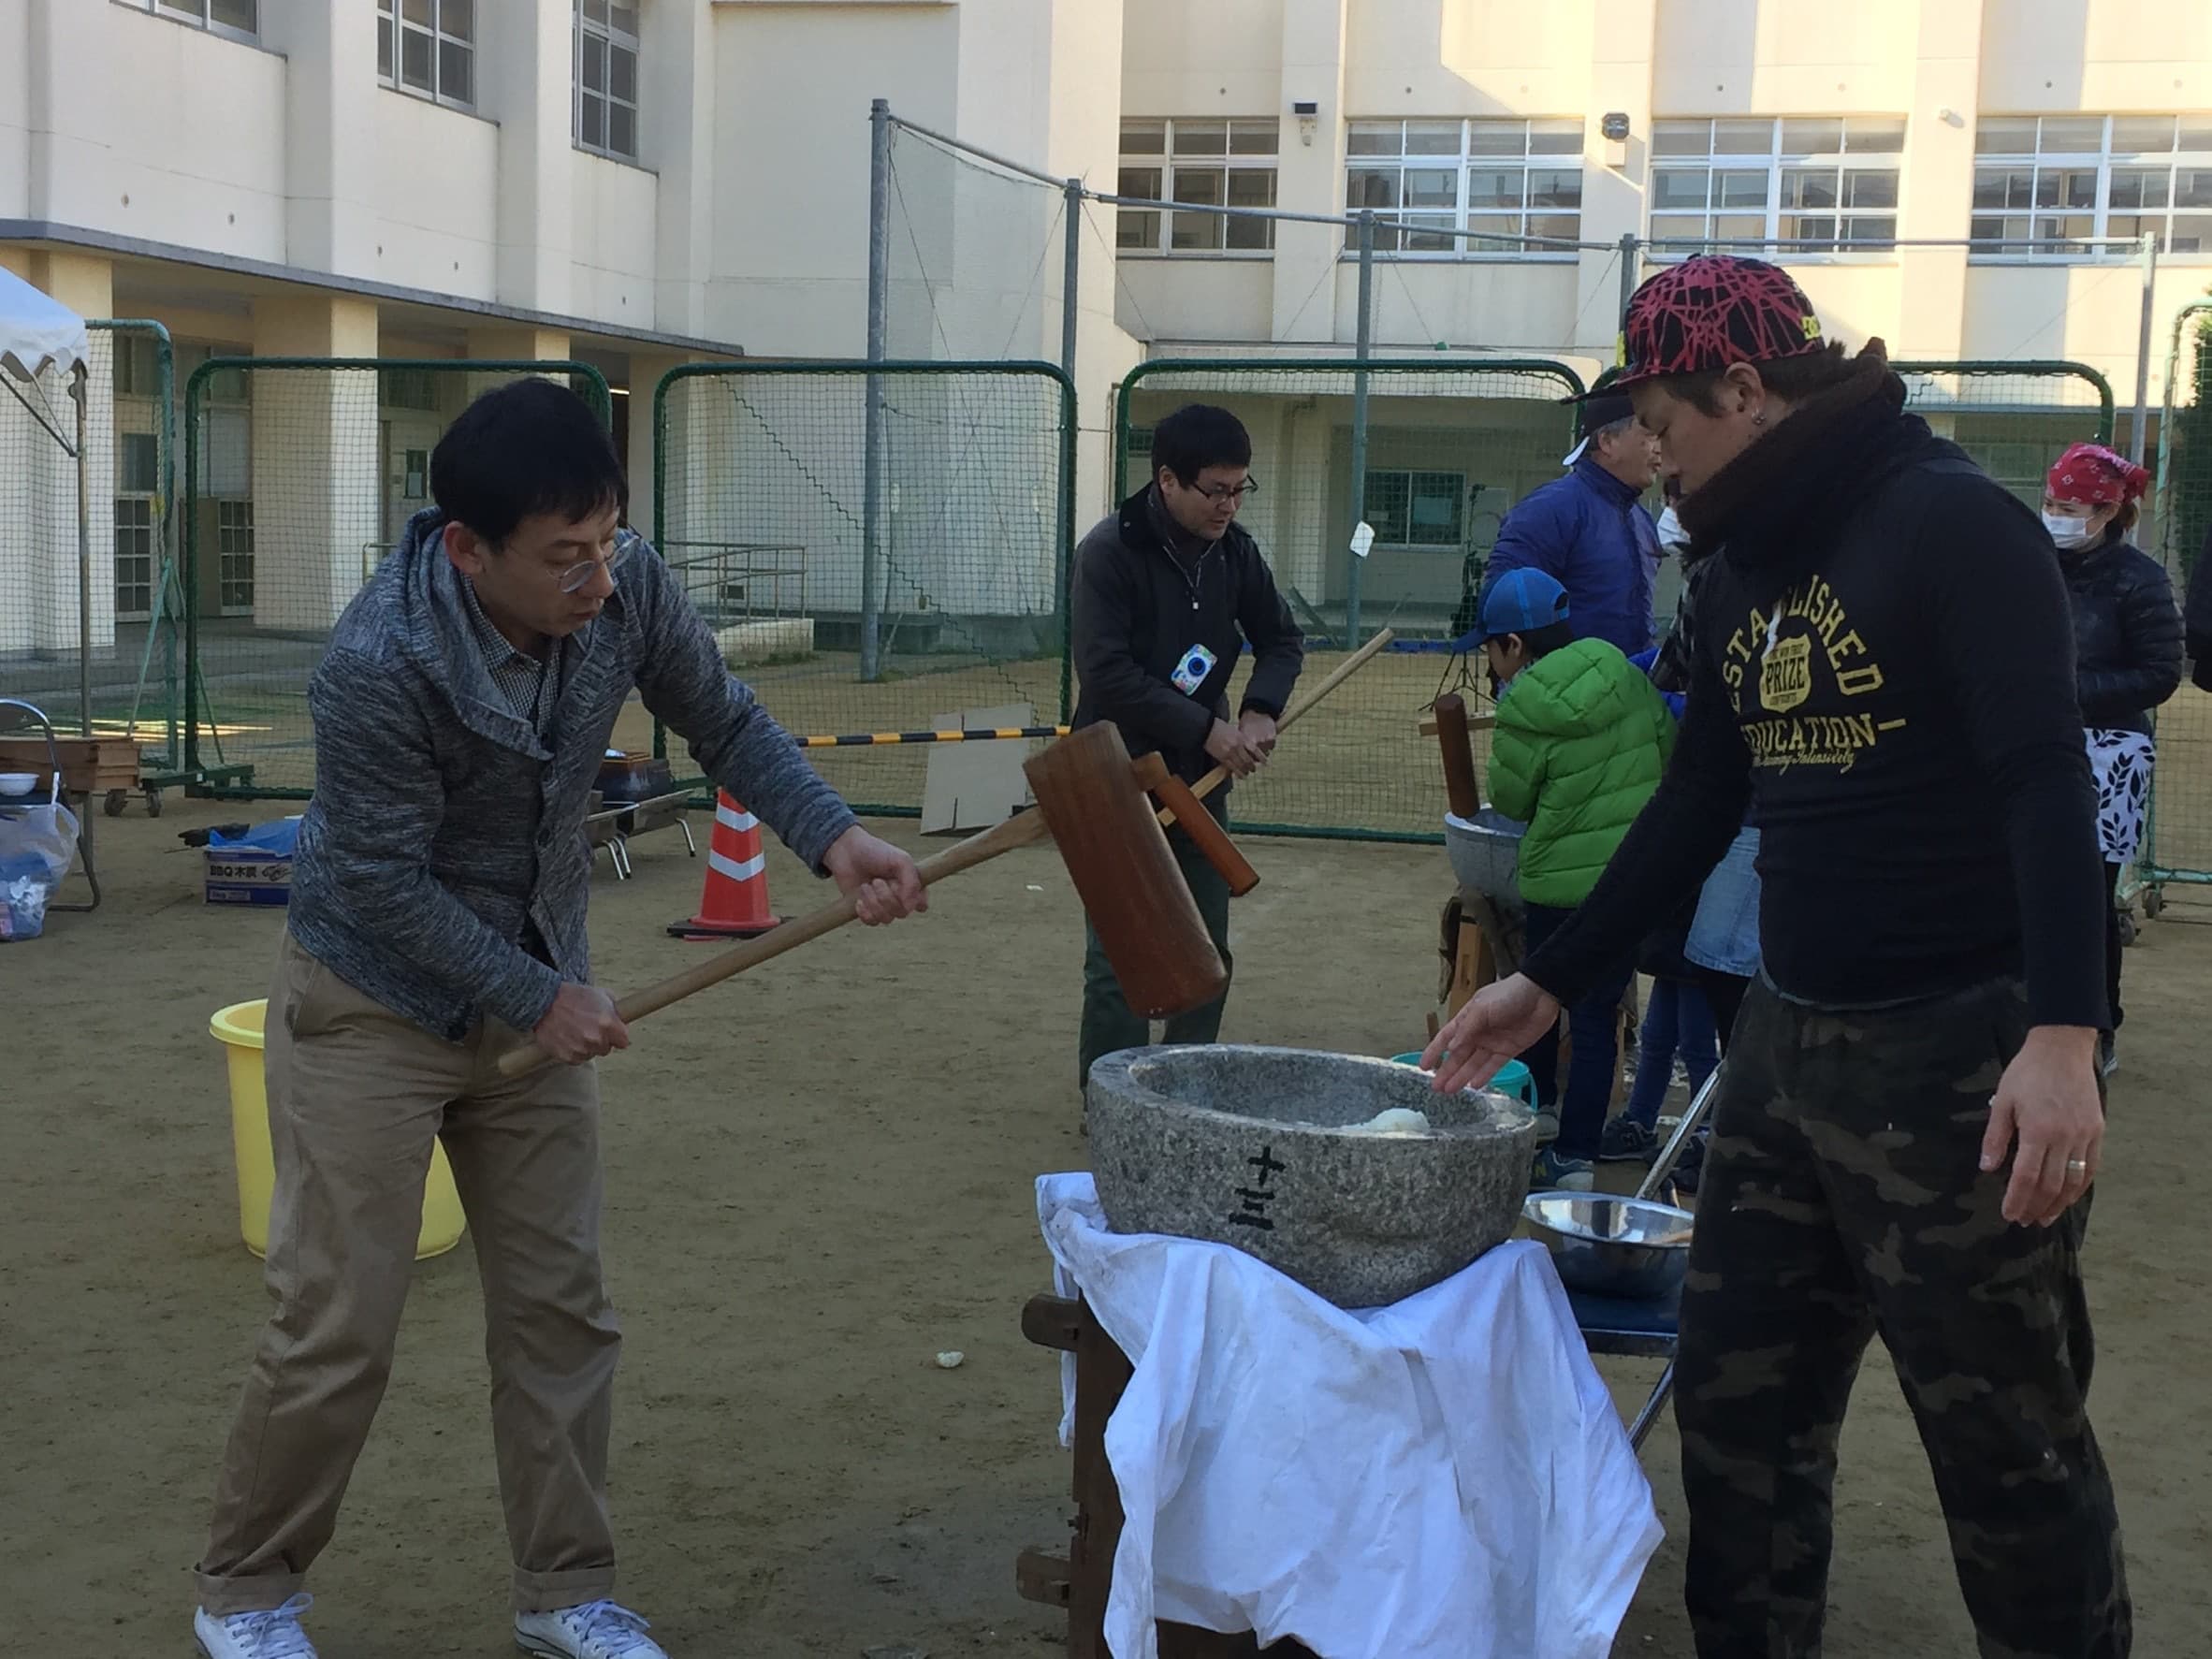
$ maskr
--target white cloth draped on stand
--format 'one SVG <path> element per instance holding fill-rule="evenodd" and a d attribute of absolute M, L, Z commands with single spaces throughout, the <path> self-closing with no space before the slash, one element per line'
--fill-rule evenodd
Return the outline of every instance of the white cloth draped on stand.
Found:
<path fill-rule="evenodd" d="M 1540 1244 L 1508 1242 L 1446 1281 L 1386 1309 L 1342 1311 L 1242 1251 L 1203 1242 L 1108 1231 L 1089 1174 L 1055 1174 L 1038 1180 L 1039 1216 L 1063 1294 L 1081 1294 L 1135 1370 L 1105 1435 L 1127 1518 L 1115 1559 L 1105 1636 L 1117 1659 L 1157 1659 L 1156 1619 L 1302 1642 L 1325 1659 L 1604 1659 L 1662 1529 L 1613 1401 L 1589 1358 L 1554 1271 Z M 1063 1441 L 1071 1434 L 1072 1359 L 1064 1361 Z"/>

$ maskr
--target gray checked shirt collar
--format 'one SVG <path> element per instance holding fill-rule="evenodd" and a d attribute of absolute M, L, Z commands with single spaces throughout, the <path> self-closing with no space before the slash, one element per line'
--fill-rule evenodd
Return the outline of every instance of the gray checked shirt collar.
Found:
<path fill-rule="evenodd" d="M 547 641 L 546 655 L 541 660 L 517 648 L 485 613 L 473 583 L 463 575 L 458 584 L 473 633 L 482 652 L 489 677 L 513 714 L 529 723 L 542 739 L 548 733 L 556 696 L 560 641 Z"/>

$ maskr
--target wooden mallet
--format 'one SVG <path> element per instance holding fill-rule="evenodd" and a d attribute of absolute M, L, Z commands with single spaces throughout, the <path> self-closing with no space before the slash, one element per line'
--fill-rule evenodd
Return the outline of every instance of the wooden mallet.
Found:
<path fill-rule="evenodd" d="M 1249 891 L 1259 879 L 1200 801 L 1227 780 L 1227 769 L 1218 767 L 1195 785 L 1184 786 L 1155 755 L 1133 764 L 1116 727 L 1101 721 L 1048 746 L 1024 764 L 1037 806 L 916 865 L 925 888 L 1016 849 L 1055 838 L 1132 1011 L 1152 1019 L 1209 1003 L 1227 987 L 1227 972 L 1166 839 L 1164 826 L 1179 818 L 1237 894 Z M 855 921 L 856 901 L 847 896 L 617 1001 L 617 1011 L 628 1025 Z M 1277 731 L 1289 727 L 1390 643 L 1386 629 L 1283 714 Z M 517 1078 L 552 1061 L 531 1042 L 507 1052 L 497 1064 L 502 1075 Z M 1157 792 L 1161 805 L 1156 812 L 1147 790 Z"/>

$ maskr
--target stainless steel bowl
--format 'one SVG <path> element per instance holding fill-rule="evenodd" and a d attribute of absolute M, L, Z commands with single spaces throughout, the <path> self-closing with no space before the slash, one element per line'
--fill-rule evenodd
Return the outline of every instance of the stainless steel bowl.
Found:
<path fill-rule="evenodd" d="M 1547 1247 L 1565 1286 L 1590 1293 L 1629 1299 L 1660 1299 L 1679 1288 L 1686 1273 L 1693 1213 L 1647 1200 L 1603 1194 L 1544 1192 L 1528 1197 L 1522 1214 Z"/>

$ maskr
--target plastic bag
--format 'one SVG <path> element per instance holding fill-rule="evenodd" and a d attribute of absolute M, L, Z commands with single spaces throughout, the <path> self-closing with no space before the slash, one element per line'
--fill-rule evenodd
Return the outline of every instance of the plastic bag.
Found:
<path fill-rule="evenodd" d="M 79 823 L 75 814 L 57 803 L 0 809 L 0 942 L 34 939 L 41 935 L 48 904 L 72 868 L 78 846 Z"/>
<path fill-rule="evenodd" d="M 301 821 L 299 814 L 255 825 L 240 836 L 228 836 L 219 830 L 210 831 L 207 846 L 210 851 L 251 850 L 288 858 L 295 855 Z"/>

